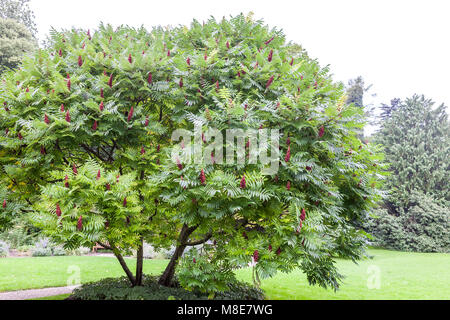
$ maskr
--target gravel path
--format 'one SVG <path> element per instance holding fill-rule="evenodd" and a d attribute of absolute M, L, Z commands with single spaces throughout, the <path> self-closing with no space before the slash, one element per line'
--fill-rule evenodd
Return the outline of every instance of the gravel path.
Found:
<path fill-rule="evenodd" d="M 4 292 L 0 293 L 0 300 L 24 300 L 38 298 L 53 296 L 64 294 L 68 294 L 72 292 L 76 288 L 80 286 L 69 286 L 67 287 L 59 287 L 39 289 L 25 290 L 16 291 L 8 292 Z"/>

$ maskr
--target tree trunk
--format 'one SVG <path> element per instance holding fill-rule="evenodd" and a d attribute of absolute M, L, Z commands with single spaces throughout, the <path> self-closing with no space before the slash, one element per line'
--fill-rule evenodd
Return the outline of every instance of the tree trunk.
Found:
<path fill-rule="evenodd" d="M 113 247 L 113 252 L 128 277 L 128 278 L 133 286 L 135 285 L 136 280 L 132 273 L 128 267 L 125 261 L 117 248 L 111 245 L 112 249 Z"/>
<path fill-rule="evenodd" d="M 137 255 L 136 274 L 136 276 L 134 286 L 142 286 L 143 274 L 143 238 L 141 237 L 139 249 L 138 248 Z"/>
<path fill-rule="evenodd" d="M 159 284 L 168 287 L 172 286 L 172 280 L 174 276 L 176 267 L 179 259 L 182 255 L 187 245 L 187 241 L 189 237 L 197 228 L 197 226 L 193 227 L 189 227 L 185 224 L 184 224 L 179 236 L 178 243 L 174 253 L 168 265 L 159 280 Z"/>

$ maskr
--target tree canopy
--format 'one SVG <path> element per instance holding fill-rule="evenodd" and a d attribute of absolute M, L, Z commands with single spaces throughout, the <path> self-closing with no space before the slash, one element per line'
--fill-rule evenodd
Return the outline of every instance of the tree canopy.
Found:
<path fill-rule="evenodd" d="M 0 195 L 4 197 L 3 217 L 12 211 L 32 211 L 33 221 L 55 239 L 70 247 L 103 243 L 112 249 L 133 284 L 140 285 L 142 278 L 142 242 L 146 241 L 157 248 L 175 246 L 175 252 L 159 283 L 170 286 L 178 264 L 180 280 L 186 287 L 197 288 L 210 282 L 216 291 L 234 279 L 231 270 L 253 263 L 256 280 L 298 267 L 305 271 L 311 283 L 338 288 L 340 276 L 334 265 L 333 257 L 342 256 L 356 260 L 363 256 L 366 235 L 358 226 L 368 218 L 369 209 L 381 198 L 382 157 L 377 146 L 361 143 L 354 130 L 363 126 L 361 108 L 345 104 L 344 87 L 332 81 L 329 70 L 286 42 L 284 34 L 244 15 L 239 15 L 226 20 L 193 21 L 190 27 L 156 28 L 150 31 L 122 26 L 116 29 L 103 25 L 95 32 L 87 30 L 53 31 L 50 47 L 24 59 L 19 71 L 7 73 L 0 86 L 0 102 L 5 106 L 0 112 L 0 153 L 2 188 Z M 220 152 L 230 147 L 229 142 L 219 139 L 217 132 L 224 135 L 231 128 L 239 131 L 232 158 L 220 162 Z M 272 163 L 252 162 L 253 157 L 261 158 L 269 152 L 275 157 L 279 170 L 264 174 Z M 137 250 L 137 267 L 135 275 L 128 268 L 122 256 L 131 250 Z M 265 143 L 261 136 L 265 129 L 278 130 L 280 138 Z M 195 133 L 181 142 L 174 140 L 172 134 L 177 129 Z M 202 272 L 206 262 L 214 267 L 215 273 Z M 190 152 L 202 161 L 183 161 Z M 202 251 L 193 249 L 182 258 L 186 248 L 203 245 Z M 249 131 L 259 133 L 259 139 L 244 135 Z M 208 150 L 213 139 L 216 147 Z M 206 129 L 217 130 L 214 136 Z M 240 156 L 247 160 L 240 164 Z"/>

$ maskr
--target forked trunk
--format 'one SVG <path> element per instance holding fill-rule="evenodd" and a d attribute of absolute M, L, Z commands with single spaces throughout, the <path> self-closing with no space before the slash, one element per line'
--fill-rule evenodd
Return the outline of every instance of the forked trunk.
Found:
<path fill-rule="evenodd" d="M 173 255 L 163 274 L 159 280 L 159 284 L 168 287 L 172 285 L 172 281 L 175 274 L 175 270 L 179 259 L 182 255 L 186 248 L 189 237 L 197 228 L 197 226 L 189 227 L 185 224 L 184 224 L 180 233 L 177 246 Z"/>

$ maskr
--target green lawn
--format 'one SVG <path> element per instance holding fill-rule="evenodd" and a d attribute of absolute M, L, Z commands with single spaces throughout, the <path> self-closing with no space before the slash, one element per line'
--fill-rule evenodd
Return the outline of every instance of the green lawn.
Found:
<path fill-rule="evenodd" d="M 450 299 L 450 255 L 446 254 L 397 252 L 371 248 L 369 252 L 375 258 L 362 261 L 357 265 L 350 261 L 338 260 L 338 270 L 347 277 L 337 293 L 317 287 L 308 286 L 305 275 L 299 271 L 288 274 L 278 274 L 275 278 L 263 280 L 262 287 L 270 299 Z M 66 286 L 69 275 L 68 270 L 80 268 L 80 281 L 84 283 L 106 277 L 114 277 L 123 275 L 120 267 L 114 258 L 104 257 L 46 257 L 42 258 L 12 258 L 0 259 L 0 291 L 6 291 L 57 286 Z M 167 261 L 161 260 L 146 260 L 144 264 L 145 273 L 152 274 L 161 273 Z M 368 277 L 374 277 L 378 272 L 379 278 L 379 288 L 368 289 Z M 240 280 L 251 281 L 251 271 L 247 269 L 236 272 Z M 54 299 L 62 299 L 67 296 L 58 296 Z M 129 264 L 133 266 L 132 259 Z"/>

